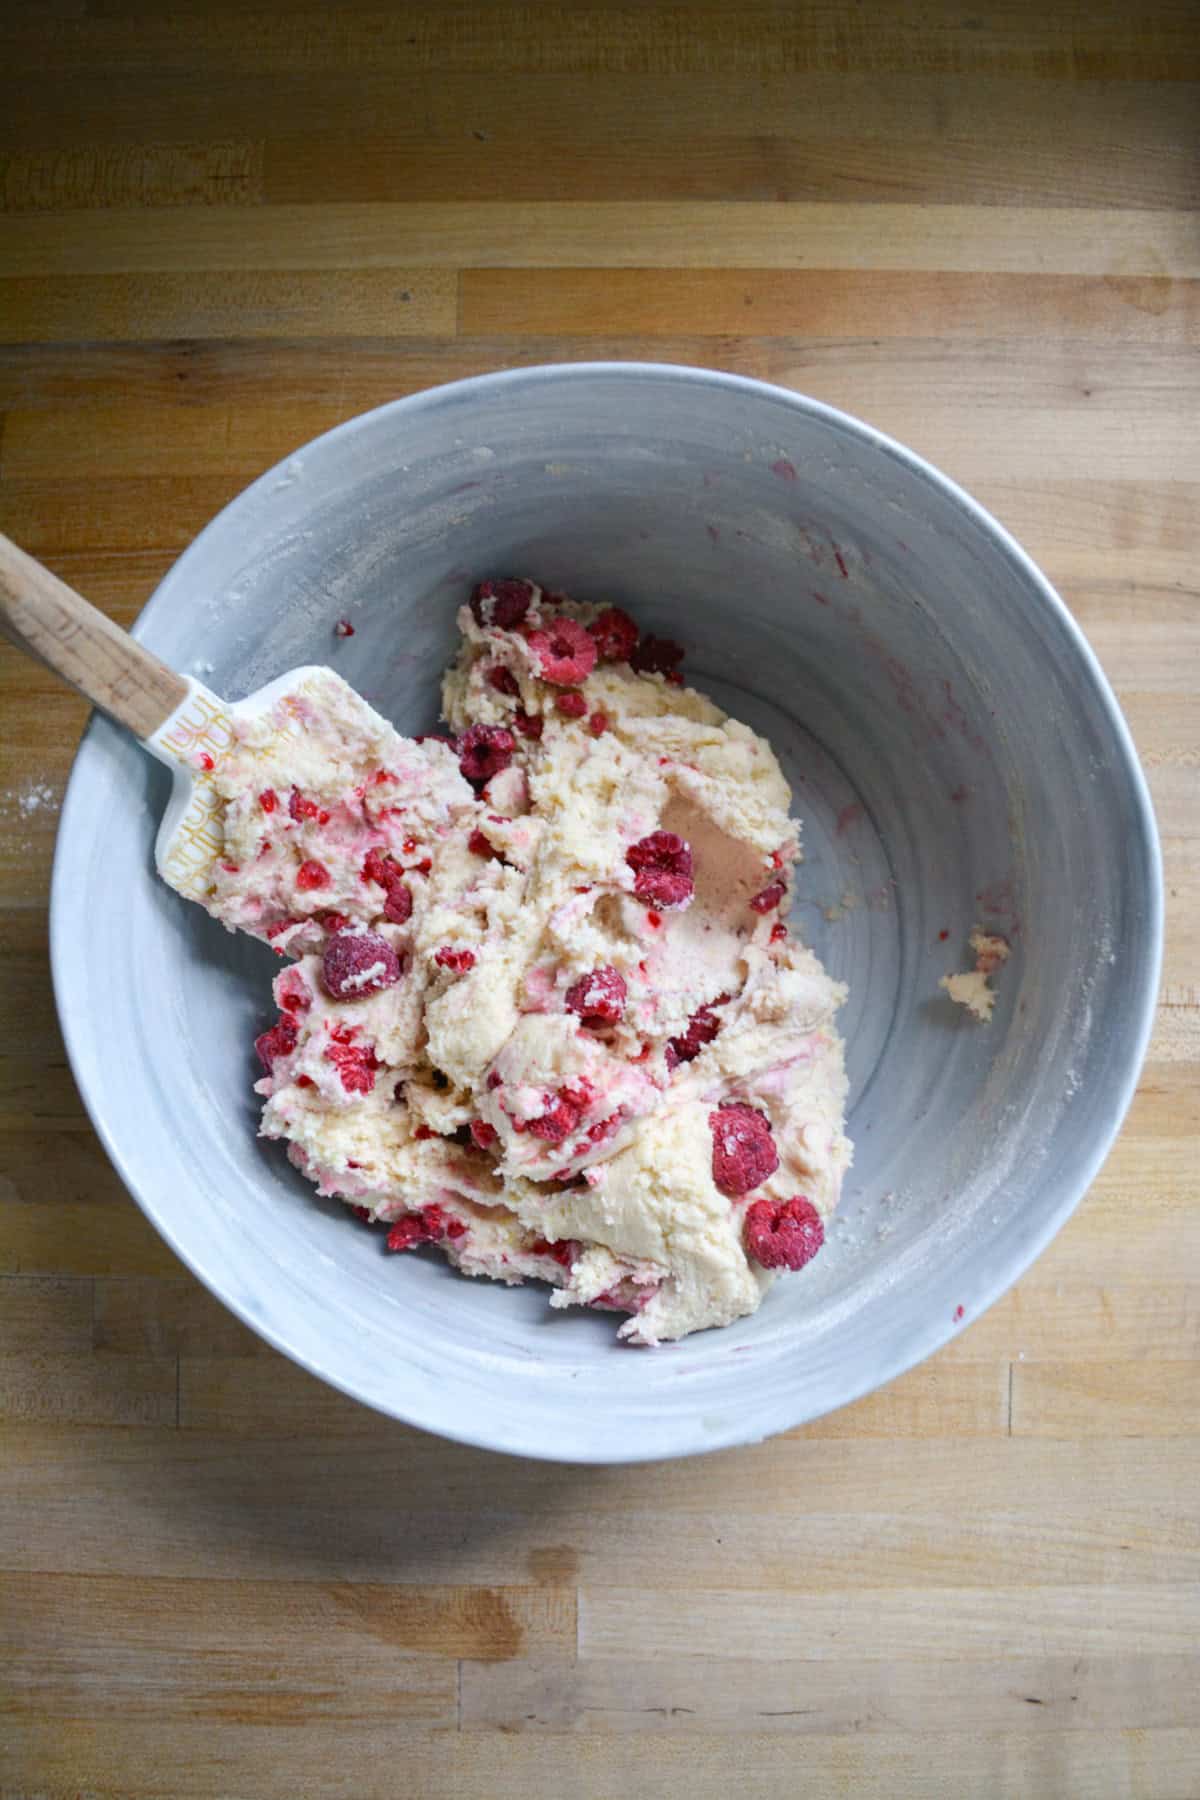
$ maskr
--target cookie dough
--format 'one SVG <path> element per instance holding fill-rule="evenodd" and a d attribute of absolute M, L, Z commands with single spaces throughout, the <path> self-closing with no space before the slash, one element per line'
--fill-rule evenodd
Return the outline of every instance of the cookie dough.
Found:
<path fill-rule="evenodd" d="M 989 984 L 989 977 L 996 972 L 1009 957 L 1010 947 L 1005 938 L 983 932 L 977 925 L 970 934 L 969 945 L 975 953 L 974 968 L 940 978 L 939 984 L 954 1002 L 965 1007 L 972 1017 L 982 1023 L 990 1023 L 996 998 L 995 989 Z"/>
<path fill-rule="evenodd" d="M 435 1243 L 464 1274 L 552 1284 L 551 1305 L 581 1304 L 626 1314 L 619 1337 L 649 1345 L 754 1311 L 780 1269 L 800 1269 L 818 1250 L 852 1152 L 843 1130 L 846 1083 L 834 1014 L 846 995 L 784 925 L 800 845 L 788 788 L 769 745 L 682 681 L 679 645 L 641 634 L 629 615 L 513 580 L 482 584 L 458 614 L 461 648 L 443 683 L 443 707 L 453 738 L 405 740 L 331 674 L 281 704 L 302 711 L 302 730 L 281 736 L 278 719 L 248 726 L 217 774 L 226 803 L 225 852 L 208 905 L 226 925 L 261 935 L 290 960 L 274 982 L 279 1021 L 259 1038 L 263 1136 L 286 1142 L 290 1158 L 327 1194 L 387 1227 L 390 1250 Z"/>

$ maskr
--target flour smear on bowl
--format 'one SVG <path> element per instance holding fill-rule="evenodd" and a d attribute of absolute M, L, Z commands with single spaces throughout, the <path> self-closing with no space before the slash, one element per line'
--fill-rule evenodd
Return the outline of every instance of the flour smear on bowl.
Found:
<path fill-rule="evenodd" d="M 649 1345 L 754 1312 L 779 1272 L 802 1270 L 819 1250 L 852 1153 L 843 1129 L 846 1081 L 835 1015 L 846 994 L 784 925 L 800 843 L 787 784 L 768 743 L 683 682 L 680 645 L 644 634 L 623 610 L 573 601 L 516 579 L 482 583 L 459 613 L 460 651 L 443 684 L 443 710 L 454 736 L 405 739 L 333 674 L 319 672 L 287 700 L 289 730 L 271 715 L 241 723 L 213 778 L 223 801 L 224 846 L 206 905 L 226 925 L 265 939 L 288 961 L 273 985 L 279 1020 L 259 1038 L 263 1136 L 285 1141 L 292 1162 L 398 1251 L 434 1244 L 463 1274 L 551 1285 L 551 1306 L 583 1305 L 625 1315 L 618 1336 Z"/>

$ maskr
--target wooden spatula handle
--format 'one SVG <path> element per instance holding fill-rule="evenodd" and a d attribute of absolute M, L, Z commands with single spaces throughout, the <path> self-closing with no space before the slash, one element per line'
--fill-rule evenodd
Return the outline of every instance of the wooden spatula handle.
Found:
<path fill-rule="evenodd" d="M 78 691 L 141 739 L 149 738 L 189 694 L 186 682 L 50 571 L 0 533 L 0 632 L 18 647 L 41 660 Z"/>

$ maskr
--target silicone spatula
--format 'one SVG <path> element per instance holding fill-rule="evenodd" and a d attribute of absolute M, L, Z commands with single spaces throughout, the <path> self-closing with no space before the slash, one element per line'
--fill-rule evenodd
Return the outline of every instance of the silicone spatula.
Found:
<path fill-rule="evenodd" d="M 173 786 L 156 839 L 156 863 L 161 876 L 184 897 L 204 903 L 212 884 L 214 866 L 223 848 L 222 814 L 226 803 L 218 793 L 213 779 L 234 738 L 235 722 L 269 716 L 281 734 L 299 734 L 305 699 L 318 703 L 336 687 L 378 727 L 384 724 L 336 672 L 313 664 L 289 671 L 241 701 L 227 703 L 196 679 L 175 672 L 31 556 L 0 533 L 0 633 L 47 666 L 118 723 L 130 730 L 148 751 L 172 770 Z"/>

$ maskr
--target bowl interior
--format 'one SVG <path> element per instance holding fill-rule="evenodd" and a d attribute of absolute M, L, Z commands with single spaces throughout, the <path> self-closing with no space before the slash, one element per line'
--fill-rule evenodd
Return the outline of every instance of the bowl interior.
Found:
<path fill-rule="evenodd" d="M 249 1322 L 307 1366 L 373 1405 L 448 1435 L 527 1454 L 598 1462 L 671 1455 L 754 1439 L 842 1404 L 920 1359 L 1002 1292 L 1063 1222 L 1100 1162 L 1132 1092 L 1155 993 L 1160 925 L 1156 843 L 1144 788 L 1114 701 L 1066 614 L 1027 559 L 965 496 L 897 446 L 827 409 L 761 385 L 693 371 L 602 365 L 488 377 L 398 403 L 331 433 L 266 476 L 221 515 L 168 574 L 137 633 L 169 661 L 236 699 L 295 664 L 330 661 L 405 733 L 432 728 L 457 605 L 481 575 L 525 572 L 577 596 L 628 605 L 644 624 L 685 641 L 690 679 L 771 739 L 792 782 L 806 845 L 793 924 L 852 991 L 845 1012 L 856 1160 L 827 1249 L 800 1278 L 778 1283 L 757 1316 L 650 1354 L 616 1348 L 611 1318 L 549 1313 L 544 1291 L 469 1282 L 425 1255 L 394 1259 L 257 1140 L 252 1040 L 268 1015 L 273 956 L 221 929 L 155 879 L 151 852 L 168 778 L 106 720 L 91 723 L 70 785 L 56 866 L 53 915 L 56 986 L 75 1071 L 111 1153 L 149 1214 L 199 1275 Z M 976 922 L 1012 940 L 992 1024 L 975 1025 L 938 990 L 938 977 L 961 966 Z M 346 614 L 356 635 L 336 639 L 332 623 Z"/>

